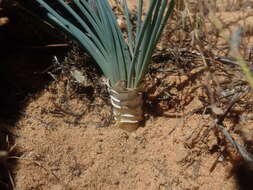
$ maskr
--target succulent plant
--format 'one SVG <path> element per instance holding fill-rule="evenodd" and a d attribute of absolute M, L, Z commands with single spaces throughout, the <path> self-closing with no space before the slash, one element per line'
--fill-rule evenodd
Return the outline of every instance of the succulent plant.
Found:
<path fill-rule="evenodd" d="M 137 123 L 144 118 L 139 115 L 142 115 L 142 111 L 135 111 L 131 114 L 126 113 L 126 110 L 136 109 L 134 107 L 143 105 L 140 103 L 131 106 L 126 103 L 128 95 L 115 97 L 118 94 L 129 91 L 133 94 L 133 89 L 137 94 L 141 93 L 139 89 L 143 79 L 148 70 L 148 66 L 151 61 L 153 52 L 164 28 L 173 10 L 174 4 L 174 0 L 149 0 L 149 7 L 143 20 L 143 0 L 138 0 L 136 27 L 133 27 L 130 17 L 130 14 L 126 0 L 120 0 L 127 25 L 127 38 L 126 40 L 117 22 L 117 19 L 108 0 L 72 0 L 71 5 L 63 0 L 57 0 L 53 1 L 47 0 L 36 0 L 46 11 L 47 18 L 52 22 L 65 31 L 71 36 L 92 56 L 99 66 L 108 80 L 110 88 L 111 99 L 113 107 L 119 110 L 113 112 L 118 116 L 118 121 L 122 123 Z M 124 109 L 124 115 L 120 110 Z M 131 97 L 138 97 L 140 96 L 134 95 Z M 132 104 L 135 100 L 131 100 Z"/>

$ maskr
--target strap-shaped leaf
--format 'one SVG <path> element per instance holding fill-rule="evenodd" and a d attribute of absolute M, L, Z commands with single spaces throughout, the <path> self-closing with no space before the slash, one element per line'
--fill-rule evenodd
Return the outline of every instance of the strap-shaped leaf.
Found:
<path fill-rule="evenodd" d="M 162 3 L 161 1 L 157 1 L 156 8 L 154 9 L 154 13 L 152 22 L 150 26 L 150 32 L 149 30 L 150 39 L 148 42 L 146 49 L 147 49 L 143 57 L 142 56 L 143 60 L 141 60 L 142 65 L 140 63 L 136 69 L 137 74 L 138 73 L 142 73 L 139 75 L 138 76 L 136 82 L 135 80 L 135 85 L 138 85 L 139 82 L 143 76 L 146 71 L 144 70 L 147 69 L 147 64 L 149 64 L 149 60 L 150 60 L 154 49 L 156 44 L 155 42 L 157 35 L 156 37 L 159 28 L 166 9 L 168 0 L 162 0 Z"/>
<path fill-rule="evenodd" d="M 145 44 L 146 50 L 146 52 L 144 56 L 142 55 L 140 60 L 135 68 L 136 69 L 136 73 L 139 73 L 134 83 L 134 86 L 138 86 L 148 69 L 148 64 L 150 63 L 154 49 L 160 37 L 165 25 L 166 24 L 169 17 L 172 12 L 174 5 L 174 0 L 171 0 L 169 3 L 168 0 L 163 0 L 158 2 L 156 2 L 156 7 L 153 13 L 153 17 L 151 29 L 149 28 L 146 30 L 151 33 L 150 38 L 150 40 L 147 46 Z"/>
<path fill-rule="evenodd" d="M 136 0 L 138 4 L 136 27 L 136 31 L 134 31 L 130 18 L 130 14 L 126 0 L 121 0 L 127 24 L 127 33 L 128 39 L 124 39 L 123 34 L 117 22 L 116 16 L 114 14 L 108 1 L 109 0 L 72 0 L 72 7 L 63 0 L 56 0 L 53 2 L 49 0 L 35 0 L 39 3 L 48 11 L 47 15 L 49 19 L 69 34 L 81 44 L 83 48 L 85 48 L 95 60 L 104 73 L 110 80 L 112 86 L 122 79 L 128 82 L 126 87 L 131 88 L 138 87 L 147 70 L 149 64 L 151 60 L 153 52 L 168 19 L 172 12 L 174 5 L 174 0 L 149 0 L 149 7 L 143 22 L 142 20 L 143 6 L 144 0 Z"/>
<path fill-rule="evenodd" d="M 131 55 L 132 57 L 133 55 L 134 47 L 133 34 L 132 30 L 133 30 L 132 24 L 130 20 L 130 18 L 128 6 L 126 0 L 123 0 L 123 4 L 124 8 L 123 7 L 125 17 L 126 17 L 127 26 L 128 36 L 128 44 Z"/>
<path fill-rule="evenodd" d="M 101 68 L 104 73 L 104 74 L 108 76 L 109 72 L 108 73 L 108 68 L 105 66 L 108 64 L 106 59 L 102 53 L 101 53 L 97 47 L 90 38 L 78 28 L 66 19 L 64 18 L 51 8 L 48 4 L 41 0 L 36 0 L 40 3 L 49 11 L 47 15 L 49 19 L 53 21 L 62 28 L 66 31 L 73 37 L 78 41 L 79 41 L 84 48 L 88 51 L 97 62 Z"/>
<path fill-rule="evenodd" d="M 149 7 L 148 12 L 144 20 L 144 22 L 140 30 L 140 34 L 137 36 L 135 46 L 134 55 L 133 53 L 133 58 L 129 66 L 128 78 L 127 82 L 129 87 L 130 85 L 134 83 L 133 82 L 132 80 L 135 80 L 135 78 L 138 73 L 135 72 L 135 66 L 136 62 L 138 59 L 138 57 L 142 55 L 145 49 L 140 49 L 144 35 L 148 26 L 148 24 L 152 18 L 153 9 L 154 9 L 156 2 L 155 0 L 152 0 Z"/>
<path fill-rule="evenodd" d="M 143 6 L 143 0 L 138 0 L 138 4 L 137 17 L 137 21 L 136 32 L 136 36 L 139 36 L 140 30 L 140 29 L 142 26 L 142 20 Z"/>
<path fill-rule="evenodd" d="M 94 41 L 94 45 L 96 45 L 99 50 L 104 56 L 107 60 L 107 55 L 108 53 L 106 51 L 105 46 L 104 48 L 102 43 L 101 45 L 101 43 L 95 34 L 94 34 L 95 32 L 90 29 L 90 25 L 89 27 L 76 12 L 67 4 L 62 0 L 58 0 L 63 7 L 71 14 L 82 27 L 85 32 L 87 32 L 87 34 L 85 35 L 89 36 L 92 41 Z M 99 32 L 98 30 L 97 32 Z"/>

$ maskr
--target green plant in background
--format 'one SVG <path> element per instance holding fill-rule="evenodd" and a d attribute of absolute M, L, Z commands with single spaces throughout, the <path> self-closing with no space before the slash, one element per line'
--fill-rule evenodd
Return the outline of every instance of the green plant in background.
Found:
<path fill-rule="evenodd" d="M 63 0 L 58 0 L 52 1 L 48 0 L 36 0 L 40 5 L 46 9 L 47 18 L 52 22 L 56 24 L 70 35 L 92 56 L 99 66 L 109 82 L 109 90 L 111 97 L 111 101 L 114 108 L 114 113 L 119 122 L 128 124 L 137 123 L 142 120 L 142 110 L 141 112 L 142 99 L 139 88 L 145 75 L 148 70 L 148 66 L 151 61 L 152 54 L 171 13 L 172 13 L 174 5 L 174 0 L 149 0 L 149 7 L 143 20 L 142 18 L 143 12 L 143 0 L 138 0 L 137 17 L 135 31 L 130 19 L 130 15 L 126 0 L 121 0 L 127 25 L 127 39 L 125 39 L 109 3 L 108 0 L 72 0 L 71 6 Z"/>

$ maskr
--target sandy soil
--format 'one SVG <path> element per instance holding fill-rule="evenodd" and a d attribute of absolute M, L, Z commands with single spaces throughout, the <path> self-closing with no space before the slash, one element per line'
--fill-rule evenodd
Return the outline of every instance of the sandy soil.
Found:
<path fill-rule="evenodd" d="M 18 120 L 16 133 L 21 137 L 16 138 L 17 148 L 20 152 L 21 157 L 17 161 L 18 163 L 15 169 L 16 188 L 28 190 L 33 189 L 39 190 L 50 189 L 54 190 L 63 189 L 109 189 L 151 189 L 155 190 L 160 189 L 167 189 L 180 190 L 184 189 L 221 190 L 236 189 L 236 185 L 234 177 L 229 177 L 230 171 L 232 167 L 230 163 L 223 161 L 218 162 L 213 171 L 210 171 L 219 156 L 218 152 L 210 153 L 217 143 L 217 139 L 212 135 L 205 144 L 201 143 L 197 143 L 196 147 L 191 147 L 195 137 L 198 138 L 197 132 L 202 122 L 210 122 L 204 119 L 199 114 L 195 114 L 184 121 L 178 119 L 175 112 L 171 109 L 167 114 L 168 116 L 156 117 L 147 121 L 146 126 L 132 133 L 127 133 L 119 129 L 112 125 L 104 128 L 99 125 L 104 118 L 101 114 L 97 115 L 100 109 L 104 110 L 105 108 L 95 108 L 80 120 L 80 125 L 75 126 L 65 123 L 72 120 L 66 116 L 57 116 L 45 112 L 45 110 L 52 110 L 56 107 L 51 103 L 52 96 L 52 92 L 45 90 L 35 99 L 32 99 L 24 111 L 29 117 Z M 73 100 L 70 105 L 74 112 L 78 112 L 85 108 L 85 103 L 78 100 Z M 189 106 L 191 109 L 198 108 L 202 104 L 195 99 Z M 42 123 L 41 120 L 48 124 Z"/>

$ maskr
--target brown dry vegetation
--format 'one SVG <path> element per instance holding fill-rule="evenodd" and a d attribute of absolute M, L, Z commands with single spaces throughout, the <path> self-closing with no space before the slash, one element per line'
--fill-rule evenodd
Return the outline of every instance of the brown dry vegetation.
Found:
<path fill-rule="evenodd" d="M 18 21 L 16 9 L 20 10 L 16 4 L 6 8 L 0 15 L 8 19 L 9 23 L 4 23 L 2 27 L 6 47 L 1 47 L 2 64 L 0 105 L 1 123 L 1 149 L 10 153 L 0 156 L 0 189 L 35 190 L 81 190 L 85 189 L 122 190 L 128 189 L 173 190 L 253 190 L 253 164 L 246 162 L 229 140 L 228 136 L 224 136 L 224 129 L 232 136 L 235 141 L 249 153 L 253 153 L 253 114 L 252 110 L 253 100 L 252 93 L 242 71 L 231 50 L 231 38 L 240 27 L 241 42 L 238 47 L 248 66 L 252 68 L 253 0 L 218 0 L 214 1 L 196 0 L 183 0 L 184 4 L 178 5 L 154 54 L 149 74 L 145 78 L 145 113 L 146 122 L 136 132 L 128 133 L 114 126 L 107 91 L 100 72 L 94 65 L 94 61 L 75 47 L 71 49 L 57 47 L 49 48 L 44 45 L 62 42 L 58 36 L 51 36 L 48 41 L 48 32 L 39 33 L 31 27 L 26 15 Z M 82 72 L 81 83 L 77 82 L 72 72 Z M 131 9 L 134 15 L 135 1 L 129 0 Z M 58 56 L 60 65 L 56 60 L 52 61 L 53 54 Z M 120 14 L 119 10 L 115 7 L 115 11 Z"/>

